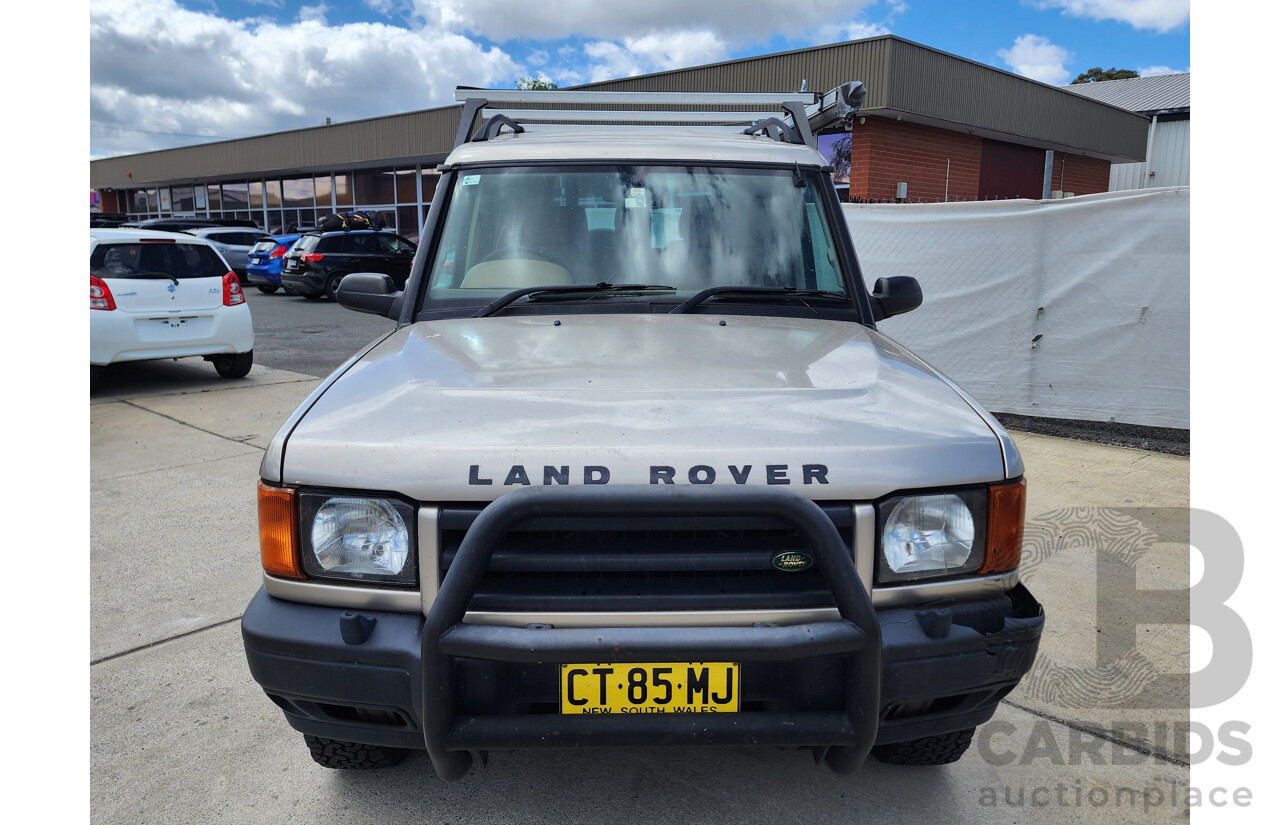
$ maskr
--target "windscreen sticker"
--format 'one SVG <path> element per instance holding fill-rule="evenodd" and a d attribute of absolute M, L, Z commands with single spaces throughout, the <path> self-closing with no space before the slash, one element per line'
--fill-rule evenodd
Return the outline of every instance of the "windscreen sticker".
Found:
<path fill-rule="evenodd" d="M 624 200 L 624 206 L 627 208 L 647 208 L 646 190 L 642 187 L 631 187 L 628 195 Z"/>
<path fill-rule="evenodd" d="M 480 182 L 481 176 L 479 175 L 471 175 L 469 176 L 464 176 L 462 180 L 462 185 L 465 186 L 476 185 Z"/>

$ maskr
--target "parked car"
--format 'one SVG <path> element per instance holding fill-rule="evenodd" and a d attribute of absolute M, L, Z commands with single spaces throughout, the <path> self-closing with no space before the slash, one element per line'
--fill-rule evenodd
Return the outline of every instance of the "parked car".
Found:
<path fill-rule="evenodd" d="M 266 294 L 275 293 L 281 286 L 281 271 L 285 254 L 289 247 L 302 236 L 296 233 L 261 238 L 249 251 L 245 271 L 246 275 L 245 284 L 256 286 L 259 291 Z"/>
<path fill-rule="evenodd" d="M 261 230 L 229 227 L 202 227 L 183 230 L 188 234 L 203 238 L 211 243 L 224 257 L 239 276 L 243 277 L 246 273 L 247 262 L 249 251 L 262 239 L 268 237 Z"/>
<path fill-rule="evenodd" d="M 118 227 L 128 222 L 128 215 L 123 213 L 91 212 L 91 228 L 97 228 Z"/>
<path fill-rule="evenodd" d="M 217 249 L 204 239 L 177 233 L 129 229 L 102 228 L 90 230 L 90 362 L 95 374 L 104 366 L 120 362 L 200 356 L 211 362 L 223 378 L 242 378 L 251 370 L 254 336 L 250 311 L 237 276 Z"/>
<path fill-rule="evenodd" d="M 227 226 L 257 229 L 257 224 L 249 219 L 223 218 L 213 218 L 190 216 L 186 217 L 169 217 L 152 219 L 124 224 L 126 227 L 166 231 L 183 231 L 194 228 Z"/>
<path fill-rule="evenodd" d="M 286 253 L 281 274 L 282 284 L 286 290 L 292 289 L 308 298 L 333 297 L 343 276 L 355 272 L 381 273 L 390 276 L 398 288 L 403 288 L 408 278 L 416 247 L 412 242 L 389 230 L 344 230 L 340 231 L 305 233 Z"/>

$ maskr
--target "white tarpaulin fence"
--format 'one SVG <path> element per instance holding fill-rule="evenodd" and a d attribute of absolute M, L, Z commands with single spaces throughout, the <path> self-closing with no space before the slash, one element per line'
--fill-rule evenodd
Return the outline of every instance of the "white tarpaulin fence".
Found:
<path fill-rule="evenodd" d="M 869 288 L 880 277 L 909 274 L 921 283 L 925 301 L 919 309 L 880 323 L 881 330 L 942 370 L 991 411 L 1051 418 L 1189 429 L 1189 257 L 1190 191 L 1186 186 L 1041 201 L 1019 200 L 935 204 L 845 205 L 844 211 Z"/>

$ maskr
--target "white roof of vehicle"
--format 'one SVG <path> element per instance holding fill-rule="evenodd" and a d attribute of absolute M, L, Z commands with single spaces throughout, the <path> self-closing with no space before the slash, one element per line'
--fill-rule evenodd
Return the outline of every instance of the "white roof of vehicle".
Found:
<path fill-rule="evenodd" d="M 525 124 L 526 131 L 520 134 L 503 133 L 492 140 L 467 143 L 455 148 L 445 161 L 447 165 L 506 163 L 526 161 L 564 161 L 671 162 L 707 164 L 737 163 L 801 164 L 823 166 L 828 163 L 819 152 L 807 146 L 785 143 L 762 135 L 750 136 L 742 134 L 742 127 L 599 126 L 537 125 Z"/>
<path fill-rule="evenodd" d="M 204 239 L 182 232 L 176 232 L 130 228 L 90 228 L 91 239 L 120 242 L 135 241 L 146 239 L 165 240 L 202 244 L 208 244 Z"/>

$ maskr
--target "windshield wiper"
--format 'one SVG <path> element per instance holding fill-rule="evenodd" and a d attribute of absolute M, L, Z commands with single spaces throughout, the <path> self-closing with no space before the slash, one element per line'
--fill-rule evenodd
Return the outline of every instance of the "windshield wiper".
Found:
<path fill-rule="evenodd" d="M 129 278 L 140 279 L 164 279 L 171 280 L 175 286 L 179 285 L 179 281 L 177 277 L 169 273 L 155 272 L 135 272 L 128 275 Z"/>
<path fill-rule="evenodd" d="M 601 293 L 663 291 L 676 291 L 674 286 L 641 284 L 612 284 L 604 282 L 591 285 L 541 286 L 518 289 L 504 295 L 483 307 L 473 314 L 473 318 L 486 317 L 504 308 L 510 304 L 526 296 L 539 295 L 556 295 L 580 293 Z"/>
<path fill-rule="evenodd" d="M 790 287 L 740 286 L 723 285 L 702 290 L 671 310 L 671 314 L 681 314 L 687 312 L 711 297 L 726 294 L 749 296 L 769 296 L 805 298 L 815 298 L 847 302 L 851 300 L 849 296 L 841 292 Z"/>

